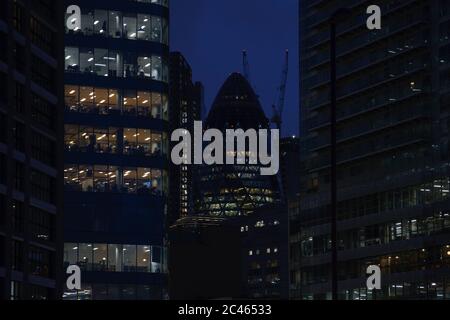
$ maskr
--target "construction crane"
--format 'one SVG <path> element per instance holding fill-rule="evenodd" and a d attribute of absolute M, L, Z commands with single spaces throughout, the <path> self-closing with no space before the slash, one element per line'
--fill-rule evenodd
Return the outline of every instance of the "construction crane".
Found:
<path fill-rule="evenodd" d="M 250 83 L 250 67 L 247 52 L 246 50 L 243 50 L 243 70 L 244 76 Z"/>
<path fill-rule="evenodd" d="M 288 76 L 289 66 L 289 53 L 286 49 L 285 58 L 285 64 L 283 68 L 281 79 L 281 83 L 278 89 L 278 103 L 273 105 L 273 116 L 271 122 L 276 125 L 277 129 L 281 131 L 282 125 L 282 118 L 285 104 L 286 88 Z"/>

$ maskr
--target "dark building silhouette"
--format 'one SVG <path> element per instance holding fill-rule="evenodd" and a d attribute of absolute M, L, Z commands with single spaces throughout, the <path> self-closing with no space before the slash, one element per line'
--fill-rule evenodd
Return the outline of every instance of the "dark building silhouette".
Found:
<path fill-rule="evenodd" d="M 171 288 L 175 297 L 194 298 L 211 298 L 284 299 L 288 297 L 289 272 L 288 267 L 288 217 L 287 207 L 281 203 L 277 176 L 261 176 L 260 165 L 247 165 L 223 165 L 199 166 L 198 183 L 199 192 L 197 199 L 196 216 L 180 219 L 171 230 L 171 256 L 170 260 Z M 225 82 L 217 95 L 207 119 L 204 129 L 218 129 L 224 132 L 228 129 L 269 129 L 269 124 L 256 95 L 247 80 L 241 74 L 233 73 Z"/>
<path fill-rule="evenodd" d="M 169 13 L 167 0 L 135 1 L 81 1 L 66 1 L 66 5 L 79 5 L 81 9 L 81 28 L 74 30 L 66 30 L 65 45 L 65 197 L 65 264 L 77 264 L 82 268 L 82 291 L 65 293 L 64 299 L 161 299 L 166 297 L 166 282 L 167 278 L 165 221 L 167 210 L 168 180 L 168 92 L 169 67 L 168 25 Z"/>
<path fill-rule="evenodd" d="M 170 229 L 169 235 L 170 237 L 169 278 L 170 298 L 176 300 L 188 300 L 235 299 L 245 297 L 245 284 L 242 271 L 243 262 L 241 233 L 238 226 L 227 218 L 202 216 L 187 216 L 178 220 Z"/>
<path fill-rule="evenodd" d="M 170 110 L 170 124 L 171 132 L 178 129 L 185 129 L 193 135 L 194 125 L 194 121 L 201 121 L 202 117 L 204 104 L 203 100 L 204 90 L 203 85 L 199 82 L 193 82 L 192 77 L 192 69 L 181 53 L 174 52 L 170 54 Z M 172 164 L 170 168 L 169 218 L 168 225 L 172 225 L 177 219 L 181 218 L 193 213 L 194 201 L 196 166 L 176 166 Z M 171 142 L 171 149 L 176 143 Z"/>
<path fill-rule="evenodd" d="M 288 244 L 288 216 L 287 207 L 280 203 L 274 203 L 257 208 L 251 215 L 236 217 L 189 216 L 179 219 L 170 229 L 169 285 L 171 299 L 287 299 L 289 283 Z"/>
<path fill-rule="evenodd" d="M 338 290 L 340 299 L 450 299 L 450 236 L 449 121 L 450 1 L 422 1 L 378 1 L 382 11 L 382 30 L 369 30 L 366 26 L 366 10 L 372 1 L 345 1 L 351 13 L 339 22 L 337 34 L 337 96 L 338 250 Z M 331 297 L 330 210 L 330 17 L 344 3 L 336 1 L 303 1 L 300 8 L 301 50 L 301 176 L 300 213 L 291 224 L 298 227 L 294 236 L 297 259 L 295 297 L 306 299 L 325 299 Z M 382 272 L 382 290 L 369 291 L 366 286 L 366 270 L 369 265 L 379 265 Z"/>
<path fill-rule="evenodd" d="M 199 193 L 196 205 L 196 212 L 203 215 L 218 216 L 244 216 L 250 214 L 260 206 L 271 203 L 279 199 L 277 179 L 273 176 L 261 176 L 260 171 L 261 165 L 239 165 L 220 165 L 204 166 L 199 169 Z M 241 74 L 232 73 L 222 86 L 213 104 L 204 127 L 218 129 L 225 133 L 226 129 L 241 129 L 245 131 L 249 129 L 269 129 L 269 123 L 259 102 L 258 98 L 247 80 Z"/>
<path fill-rule="evenodd" d="M 297 202 L 298 200 L 300 184 L 300 169 L 298 165 L 300 158 L 300 139 L 296 137 L 287 137 L 281 139 L 280 144 L 280 170 L 281 180 L 283 188 L 283 195 L 286 203 L 289 204 L 293 202 Z"/>
<path fill-rule="evenodd" d="M 63 163 L 62 150 L 62 126 L 63 32 L 59 29 L 63 22 L 61 1 L 17 1 L 1 0 L 0 5 L 0 222 L 0 300 L 24 300 L 57 299 L 61 297 L 63 283 L 62 256 L 62 167 Z"/>

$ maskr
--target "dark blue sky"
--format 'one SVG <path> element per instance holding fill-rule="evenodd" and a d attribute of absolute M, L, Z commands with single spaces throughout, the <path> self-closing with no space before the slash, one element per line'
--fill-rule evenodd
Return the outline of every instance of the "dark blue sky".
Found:
<path fill-rule="evenodd" d="M 230 73 L 235 71 L 242 72 L 242 50 L 247 49 L 250 61 L 252 83 L 260 97 L 263 106 L 268 117 L 272 115 L 271 106 L 278 95 L 276 90 L 280 83 L 285 48 L 290 50 L 290 66 L 284 118 L 283 135 L 298 135 L 298 129 L 298 15 L 298 0 L 171 0 L 171 50 L 182 52 L 192 67 L 194 80 L 203 82 L 205 89 L 205 103 L 208 111 L 220 87 Z"/>

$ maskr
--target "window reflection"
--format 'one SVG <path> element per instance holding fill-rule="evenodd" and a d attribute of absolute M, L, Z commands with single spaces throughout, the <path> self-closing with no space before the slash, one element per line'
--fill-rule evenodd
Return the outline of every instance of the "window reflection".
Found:
<path fill-rule="evenodd" d="M 119 246 L 110 244 L 109 246 L 108 244 L 108 263 L 107 270 L 113 272 L 121 272 L 122 270 L 122 257 Z"/>
<path fill-rule="evenodd" d="M 107 28 L 107 20 L 108 18 L 107 11 L 101 10 L 95 10 L 95 15 L 93 24 L 94 34 L 96 34 L 106 36 Z"/>
<path fill-rule="evenodd" d="M 111 11 L 109 13 L 109 36 L 111 37 L 118 38 L 122 37 L 122 16 L 119 12 Z"/>
<path fill-rule="evenodd" d="M 93 269 L 95 271 L 107 271 L 107 245 L 105 244 L 94 244 L 93 251 L 94 258 Z"/>

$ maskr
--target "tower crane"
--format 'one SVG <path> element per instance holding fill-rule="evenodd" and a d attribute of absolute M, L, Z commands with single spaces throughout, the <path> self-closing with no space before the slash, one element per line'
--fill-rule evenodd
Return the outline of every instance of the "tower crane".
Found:
<path fill-rule="evenodd" d="M 278 88 L 278 103 L 273 105 L 273 115 L 271 119 L 271 122 L 276 125 L 277 129 L 281 131 L 282 125 L 282 118 L 285 104 L 286 88 L 288 76 L 289 66 L 289 52 L 290 51 L 286 50 L 285 55 L 285 62 L 282 73 L 280 86 Z"/>
<path fill-rule="evenodd" d="M 250 83 L 250 67 L 247 52 L 246 50 L 243 50 L 243 70 L 244 76 Z"/>

